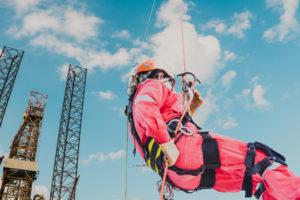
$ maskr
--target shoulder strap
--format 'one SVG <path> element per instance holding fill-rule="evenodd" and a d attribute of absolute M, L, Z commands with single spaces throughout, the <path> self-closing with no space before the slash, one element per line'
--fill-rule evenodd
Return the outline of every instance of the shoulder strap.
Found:
<path fill-rule="evenodd" d="M 133 108 L 133 101 L 136 91 L 136 89 L 135 89 L 130 96 L 129 99 L 128 105 L 126 106 L 125 113 L 127 117 L 128 121 L 129 122 L 131 131 L 130 131 L 135 141 L 137 141 L 138 145 L 142 148 L 145 158 L 148 158 L 149 155 L 138 134 L 134 124 L 133 113 L 132 106 Z M 135 156 L 136 152 L 136 147 L 134 147 L 133 153 Z"/>

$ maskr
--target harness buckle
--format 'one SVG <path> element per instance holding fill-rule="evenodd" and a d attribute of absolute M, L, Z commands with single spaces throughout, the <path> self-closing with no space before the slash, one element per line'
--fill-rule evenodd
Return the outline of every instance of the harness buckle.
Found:
<path fill-rule="evenodd" d="M 248 148 L 248 151 L 252 153 L 256 153 L 256 149 L 254 145 L 252 144 L 250 144 Z"/>

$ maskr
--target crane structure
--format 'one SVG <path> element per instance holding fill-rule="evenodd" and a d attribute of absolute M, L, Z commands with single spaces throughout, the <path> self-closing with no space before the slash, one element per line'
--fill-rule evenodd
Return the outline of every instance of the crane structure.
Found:
<path fill-rule="evenodd" d="M 4 46 L 2 52 L 1 50 L 0 59 L 0 128 L 2 123 L 7 106 L 13 87 L 19 68 L 20 65 L 24 54 L 24 51 L 5 46 Z"/>
<path fill-rule="evenodd" d="M 0 191 L 0 200 L 31 200 L 32 185 L 34 181 L 37 177 L 38 171 L 38 167 L 36 158 L 39 138 L 40 137 L 41 129 L 45 106 L 46 106 L 47 96 L 37 92 L 33 91 L 30 94 L 29 100 L 23 119 L 23 121 L 20 127 L 13 140 L 10 151 L 8 157 L 4 161 L 3 170 L 2 185 Z"/>
<path fill-rule="evenodd" d="M 53 173 L 50 196 L 50 200 L 75 200 L 75 193 L 78 182 L 78 166 L 79 152 L 81 129 L 83 109 L 85 90 L 87 69 L 73 65 L 69 65 L 64 97 L 63 105 L 57 142 Z"/>

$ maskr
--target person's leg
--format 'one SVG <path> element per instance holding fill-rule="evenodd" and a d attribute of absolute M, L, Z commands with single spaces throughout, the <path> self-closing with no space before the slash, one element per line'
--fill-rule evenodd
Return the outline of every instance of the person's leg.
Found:
<path fill-rule="evenodd" d="M 221 163 L 221 167 L 216 172 L 216 183 L 214 187 L 215 190 L 223 192 L 236 192 L 241 191 L 245 172 L 245 166 L 244 162 L 246 154 L 248 148 L 246 143 L 231 138 L 215 134 L 217 135 L 212 136 L 217 140 L 219 147 Z M 266 189 L 263 195 L 263 200 L 300 200 L 300 177 L 296 177 L 286 166 L 281 165 L 275 169 L 269 168 L 266 169 L 262 177 L 257 174 L 253 175 L 252 179 L 253 185 L 253 194 L 258 184 L 263 182 Z M 256 151 L 255 164 L 256 164 L 267 157 L 265 153 L 259 150 Z"/>
<path fill-rule="evenodd" d="M 246 154 L 248 148 L 247 143 L 231 138 L 217 134 L 213 134 L 213 136 L 217 141 L 219 148 L 221 164 L 220 168 L 216 170 L 216 183 L 214 189 L 221 192 L 240 192 L 242 189 L 243 181 L 245 173 L 246 168 L 244 163 Z M 253 194 L 257 185 L 262 182 L 262 178 L 257 174 L 253 176 L 252 180 L 253 184 Z M 267 157 L 262 151 L 257 151 L 255 159 L 255 164 Z"/>
<path fill-rule="evenodd" d="M 263 175 L 264 184 L 266 189 L 266 190 L 263 194 L 263 199 L 266 200 L 276 200 L 274 199 L 283 200 L 300 200 L 300 177 L 296 177 L 286 166 L 280 166 L 274 169 L 267 169 Z"/>

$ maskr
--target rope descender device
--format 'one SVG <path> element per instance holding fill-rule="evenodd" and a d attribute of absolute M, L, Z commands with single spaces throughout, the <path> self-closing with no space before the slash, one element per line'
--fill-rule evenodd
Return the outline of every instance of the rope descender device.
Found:
<path fill-rule="evenodd" d="M 186 72 L 176 75 L 179 77 L 181 77 L 182 83 L 182 87 L 184 103 L 187 108 L 189 106 L 186 104 L 190 104 L 189 100 L 192 100 L 194 96 L 194 90 L 196 83 L 200 83 L 199 84 L 202 82 L 191 72 Z"/>
<path fill-rule="evenodd" d="M 183 78 L 182 79 L 182 90 L 185 92 L 187 92 L 189 88 L 192 88 L 196 82 L 200 83 L 202 82 L 198 79 L 197 78 L 192 72 L 183 72 L 185 73 L 181 73 L 176 76 Z"/>

